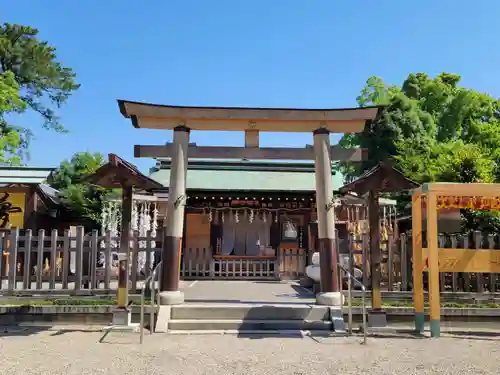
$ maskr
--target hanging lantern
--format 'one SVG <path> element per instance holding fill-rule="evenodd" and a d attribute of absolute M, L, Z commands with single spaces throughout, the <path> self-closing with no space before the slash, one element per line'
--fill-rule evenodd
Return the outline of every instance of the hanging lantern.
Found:
<path fill-rule="evenodd" d="M 211 223 L 213 219 L 212 212 L 212 210 L 209 210 L 208 219 L 209 222 Z"/>
<path fill-rule="evenodd" d="M 253 223 L 254 219 L 254 211 L 252 210 L 250 210 L 249 217 L 249 223 Z"/>
<path fill-rule="evenodd" d="M 238 211 L 236 211 L 234 216 L 236 224 L 237 223 L 239 223 L 239 215 Z"/>

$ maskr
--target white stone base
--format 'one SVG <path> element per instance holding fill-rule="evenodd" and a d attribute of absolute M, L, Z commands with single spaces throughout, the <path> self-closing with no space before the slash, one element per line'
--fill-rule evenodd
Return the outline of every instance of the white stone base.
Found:
<path fill-rule="evenodd" d="M 104 327 L 102 330 L 106 332 L 113 331 L 117 331 L 124 332 L 128 331 L 133 332 L 139 332 L 140 328 L 140 324 L 138 323 L 131 323 L 128 325 L 112 325 Z"/>
<path fill-rule="evenodd" d="M 131 324 L 131 311 L 127 308 L 117 308 L 113 311 L 112 322 L 112 326 L 127 326 Z"/>
<path fill-rule="evenodd" d="M 160 305 L 178 305 L 184 303 L 184 293 L 181 291 L 161 291 L 159 294 Z"/>
<path fill-rule="evenodd" d="M 306 266 L 305 271 L 306 275 L 315 282 L 318 283 L 320 282 L 320 266 L 318 265 L 308 265 L 310 266 Z"/>
<path fill-rule="evenodd" d="M 169 329 L 168 325 L 171 318 L 171 309 L 172 309 L 170 305 L 162 305 L 164 306 L 159 306 L 157 317 L 157 319 L 155 328 L 155 332 L 162 333 L 168 333 Z"/>
<path fill-rule="evenodd" d="M 328 292 L 326 293 L 318 293 L 316 296 L 316 304 L 320 305 L 336 307 L 342 307 L 344 302 L 344 297 L 342 293 L 340 292 Z"/>

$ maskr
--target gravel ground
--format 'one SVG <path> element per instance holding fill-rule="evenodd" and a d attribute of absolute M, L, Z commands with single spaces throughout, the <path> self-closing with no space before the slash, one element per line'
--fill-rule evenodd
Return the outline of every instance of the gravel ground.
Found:
<path fill-rule="evenodd" d="M 149 374 L 195 375 L 200 374 L 253 374 L 257 375 L 278 374 L 308 375 L 321 374 L 365 374 L 369 375 L 388 374 L 500 374 L 498 359 L 500 338 L 481 336 L 467 338 L 446 336 L 436 340 L 399 337 L 371 338 L 367 346 L 360 345 L 360 338 L 278 338 L 244 338 L 227 335 L 209 335 L 169 336 L 158 334 L 146 337 L 143 346 L 138 345 L 138 335 L 131 333 L 111 333 L 103 344 L 96 343 L 102 334 L 97 331 L 59 330 L 54 328 L 36 331 L 13 332 L 0 335 L 0 375 L 23 374 L 81 375 L 104 374 L 110 375 Z"/>

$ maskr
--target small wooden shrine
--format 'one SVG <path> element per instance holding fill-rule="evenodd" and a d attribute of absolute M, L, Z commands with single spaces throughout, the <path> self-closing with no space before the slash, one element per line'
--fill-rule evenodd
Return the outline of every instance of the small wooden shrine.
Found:
<path fill-rule="evenodd" d="M 368 201 L 368 215 L 370 259 L 372 292 L 372 308 L 376 310 L 381 309 L 382 305 L 380 289 L 381 265 L 383 261 L 381 247 L 381 236 L 386 237 L 389 230 L 398 231 L 395 227 L 391 228 L 386 220 L 381 221 L 379 199 L 381 193 L 394 193 L 417 188 L 419 185 L 415 182 L 405 177 L 403 173 L 395 168 L 392 161 L 383 161 L 365 172 L 355 180 L 342 187 L 340 191 L 345 193 L 354 192 L 361 196 L 365 196 Z"/>

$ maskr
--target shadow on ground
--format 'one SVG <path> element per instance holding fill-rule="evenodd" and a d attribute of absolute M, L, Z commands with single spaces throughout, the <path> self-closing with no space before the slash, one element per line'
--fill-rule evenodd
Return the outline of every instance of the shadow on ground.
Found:
<path fill-rule="evenodd" d="M 32 326 L 12 325 L 7 326 L 0 326 L 0 337 L 21 336 L 28 336 L 35 335 L 50 329 L 50 327 L 46 326 Z"/>

